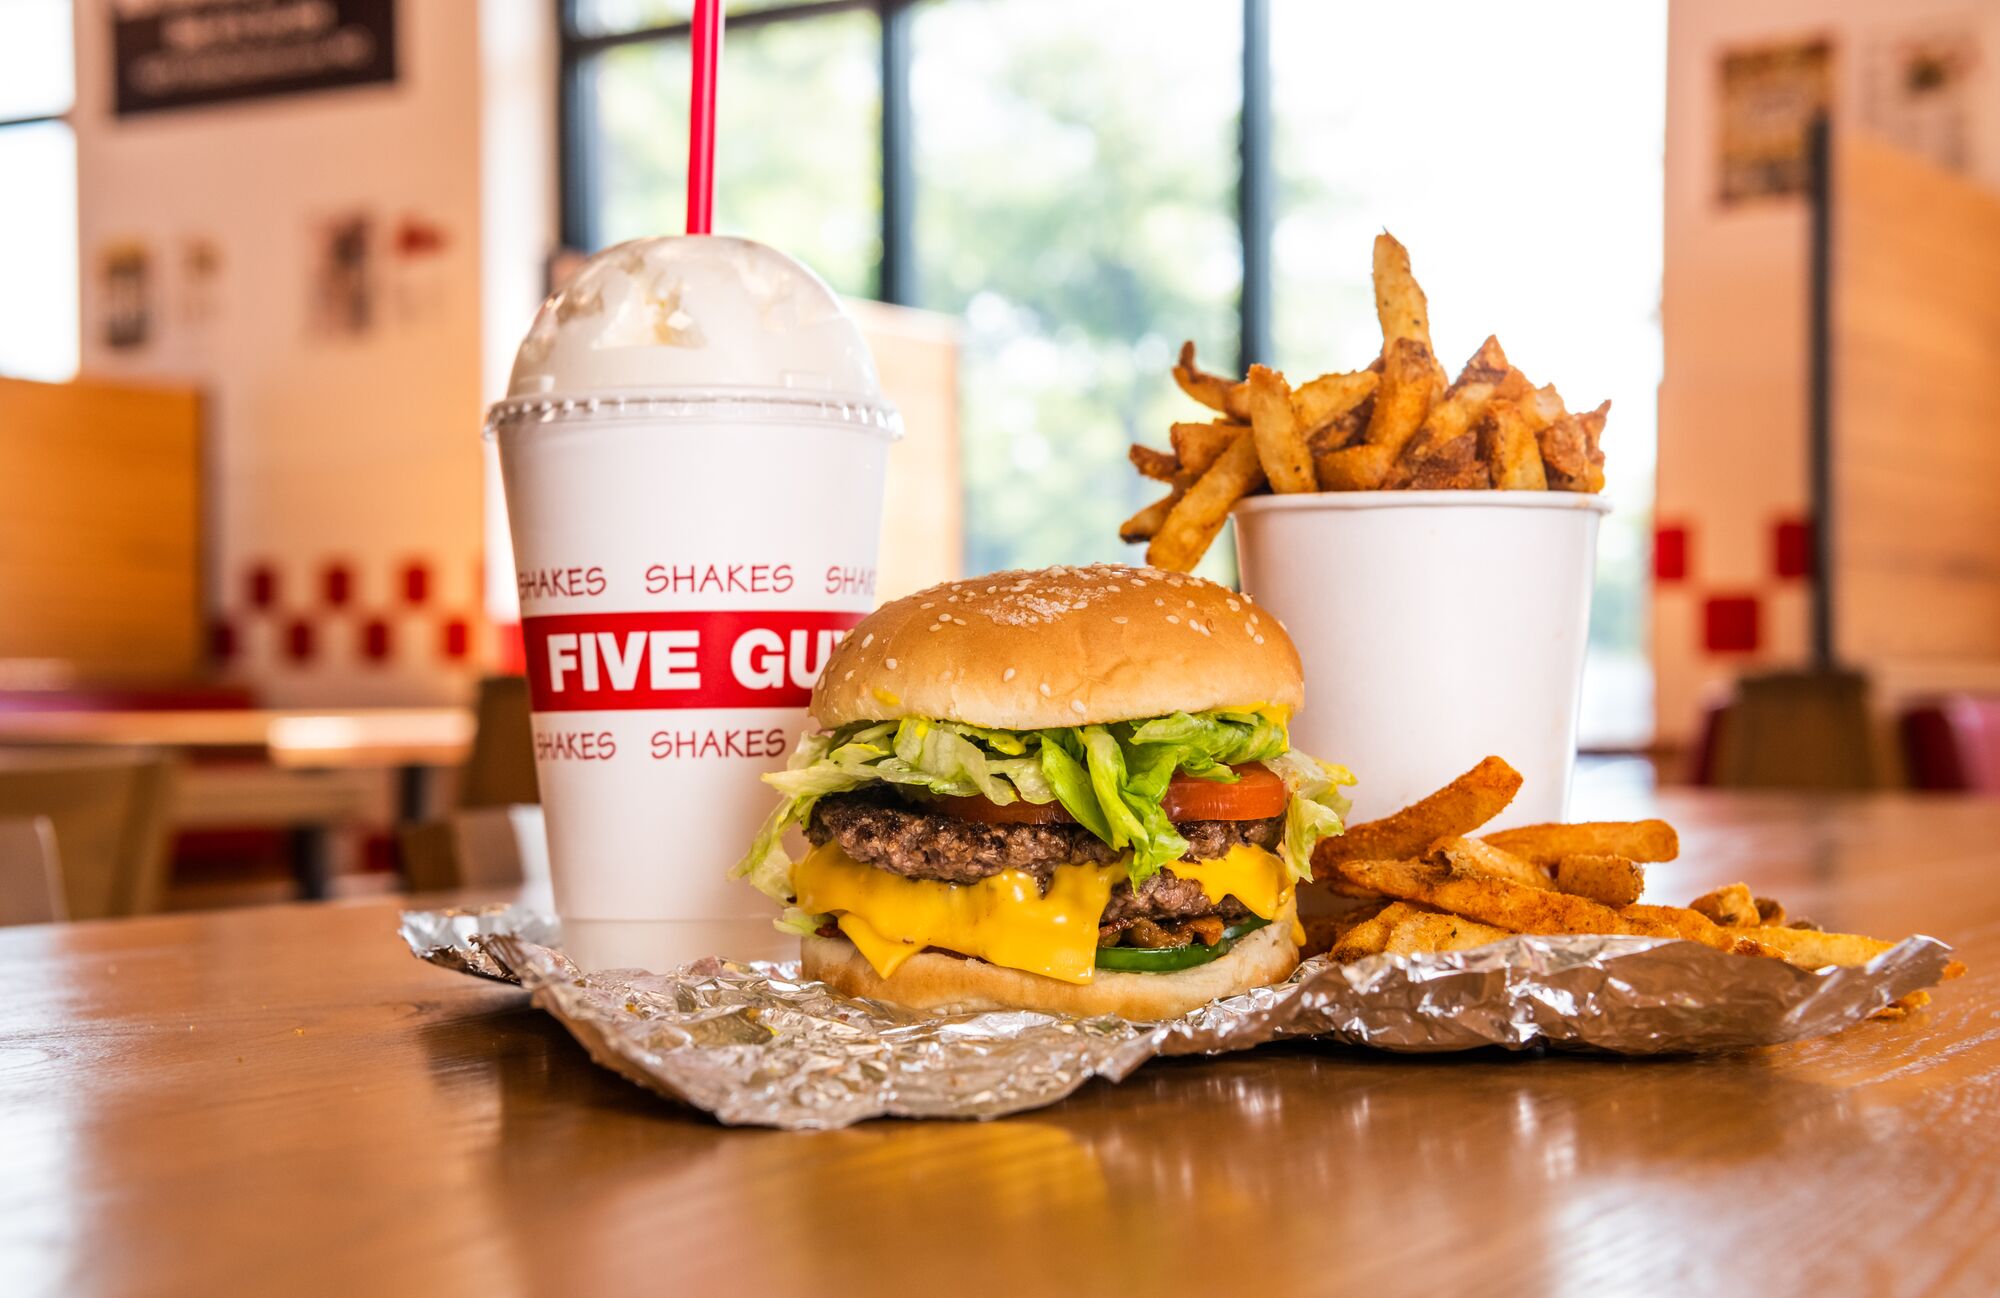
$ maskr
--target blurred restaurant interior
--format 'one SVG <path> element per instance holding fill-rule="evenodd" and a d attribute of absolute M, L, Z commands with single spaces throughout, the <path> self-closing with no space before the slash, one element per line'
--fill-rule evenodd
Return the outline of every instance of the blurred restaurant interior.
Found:
<path fill-rule="evenodd" d="M 1736 787 L 2000 791 L 2000 292 L 2000 4 L 1990 0 L 1565 0 L 1495 9 L 1463 0 L 1361 6 L 1306 0 L 835 0 L 728 4 L 715 222 L 798 255 L 852 303 L 907 432 L 892 454 L 878 596 L 992 569 L 1130 558 L 1117 526 L 1152 495 L 1126 462 L 1129 443 L 1161 444 L 1186 404 L 1167 374 L 1183 338 L 1221 370 L 1261 362 L 1310 374 L 1365 365 L 1377 348 L 1365 248 L 1385 226 L 1413 251 L 1448 365 L 1496 332 L 1520 366 L 1615 407 L 1580 735 L 1583 778 Z M 419 0 L 335 3 L 0 0 L 0 924 L 516 882 L 541 870 L 518 609 L 497 464 L 480 426 L 536 307 L 592 249 L 681 227 L 688 115 L 687 0 Z M 318 62 L 274 70 L 256 57 L 316 23 L 335 23 Z M 1366 555 L 1322 555 L 1328 601 Z M 1227 532 L 1201 571 L 1234 577 Z"/>

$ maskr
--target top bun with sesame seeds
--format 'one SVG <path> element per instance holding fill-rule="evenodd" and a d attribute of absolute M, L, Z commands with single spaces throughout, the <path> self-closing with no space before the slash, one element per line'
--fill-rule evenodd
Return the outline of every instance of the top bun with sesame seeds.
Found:
<path fill-rule="evenodd" d="M 1029 730 L 1151 718 L 1175 713 L 1271 705 L 1294 711 L 1304 700 L 1299 653 L 1277 619 L 1231 589 L 1189 575 L 1147 567 L 1095 565 L 1003 572 L 938 585 L 890 603 L 852 629 L 832 654 L 813 691 L 812 716 L 829 729 L 856 721 L 931 718 L 1000 729 Z"/>

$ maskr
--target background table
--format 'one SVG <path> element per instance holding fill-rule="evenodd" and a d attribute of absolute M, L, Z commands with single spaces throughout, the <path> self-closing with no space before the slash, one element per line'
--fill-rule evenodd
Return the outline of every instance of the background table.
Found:
<path fill-rule="evenodd" d="M 331 882 L 331 831 L 365 819 L 376 802 L 380 771 L 395 772 L 395 816 L 399 823 L 414 823 L 425 816 L 432 772 L 464 762 L 473 738 L 474 713 L 461 707 L 384 707 L 339 709 L 0 710 L 0 744 L 77 744 L 159 748 L 207 758 L 246 752 L 254 761 L 191 763 L 180 768 L 172 784 L 168 823 L 177 830 L 276 826 L 290 831 L 292 864 L 301 897 L 324 898 Z"/>
<path fill-rule="evenodd" d="M 1739 877 L 1834 926 L 1950 939 L 1972 967 L 1923 1013 L 1820 1041 L 1720 1058 L 1640 1061 L 1487 1053 L 1412 1059 L 1307 1043 L 1226 1058 L 1150 1064 L 1122 1086 L 1094 1084 L 1055 1108 L 989 1124 L 879 1122 L 823 1135 L 725 1129 L 659 1101 L 598 1067 L 519 991 L 421 966 L 401 950 L 388 904 L 299 906 L 0 932 L 0 1272 L 9 1294 L 837 1294 L 1086 1292 L 1099 1295 L 1664 1293 L 1993 1294 L 2000 1275 L 2000 801 L 1689 796 L 1657 802 L 1684 830 L 1683 861 L 1653 869 L 1651 896 L 1677 901 Z"/>

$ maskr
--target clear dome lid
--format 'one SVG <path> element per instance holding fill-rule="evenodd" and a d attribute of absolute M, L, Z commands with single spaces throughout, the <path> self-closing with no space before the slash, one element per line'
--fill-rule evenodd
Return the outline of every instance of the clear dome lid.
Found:
<path fill-rule="evenodd" d="M 587 402 L 592 409 L 655 407 L 662 414 L 693 406 L 752 403 L 815 408 L 845 421 L 896 431 L 896 414 L 881 395 L 874 363 L 860 330 L 831 289 L 803 264 L 769 246 L 746 239 L 715 236 L 662 236 L 618 244 L 593 255 L 564 289 L 544 302 L 516 355 L 507 396 L 491 413 L 494 422 Z"/>

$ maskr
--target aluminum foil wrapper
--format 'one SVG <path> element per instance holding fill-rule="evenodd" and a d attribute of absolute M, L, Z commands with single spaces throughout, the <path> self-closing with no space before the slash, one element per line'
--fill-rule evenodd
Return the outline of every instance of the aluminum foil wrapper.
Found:
<path fill-rule="evenodd" d="M 1631 1055 L 1712 1053 L 1829 1035 L 1942 978 L 1951 948 L 1929 937 L 1910 937 L 1865 966 L 1809 972 L 1776 960 L 1736 957 L 1693 942 L 1617 936 L 1521 936 L 1466 952 L 1376 956 L 1345 965 L 1311 958 L 1285 983 L 1213 1002 L 1176 1020 L 1148 1023 L 1014 1011 L 933 1015 L 849 998 L 799 976 L 797 965 L 701 960 L 664 975 L 634 970 L 580 971 L 561 953 L 558 924 L 543 914 L 509 908 L 404 913 L 400 932 L 418 958 L 461 972 L 517 982 L 584 1045 L 594 1060 L 658 1094 L 708 1112 L 724 1123 L 796 1129 L 833 1129 L 877 1116 L 989 1118 L 1050 1105 L 1094 1077 L 1116 1082 L 1155 1056 L 1232 1052 L 1281 1039 L 1308 1037 L 1399 1052 L 1545 1048 Z"/>

